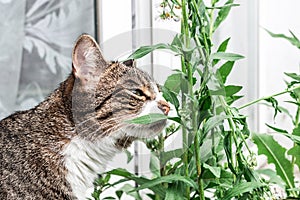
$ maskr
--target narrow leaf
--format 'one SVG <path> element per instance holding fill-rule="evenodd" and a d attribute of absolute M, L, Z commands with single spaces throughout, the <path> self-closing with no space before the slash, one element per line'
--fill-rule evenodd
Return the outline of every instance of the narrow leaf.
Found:
<path fill-rule="evenodd" d="M 139 193 L 137 192 L 131 192 L 134 188 L 134 186 L 129 184 L 126 184 L 120 188 L 121 193 L 122 192 L 124 192 L 128 195 L 131 196 L 136 200 L 142 200 L 142 199 Z M 120 197 L 119 198 L 120 200 Z"/>
<path fill-rule="evenodd" d="M 300 136 L 293 135 L 286 133 L 281 133 L 284 135 L 289 138 L 295 143 L 299 145 L 300 145 Z"/>
<path fill-rule="evenodd" d="M 258 169 L 260 170 L 255 170 L 260 174 L 261 174 L 265 175 L 269 177 L 269 182 L 277 184 L 281 187 L 284 188 L 285 183 L 284 182 L 276 173 L 276 172 L 271 169 Z"/>
<path fill-rule="evenodd" d="M 177 181 L 179 181 L 185 183 L 196 190 L 198 190 L 198 186 L 197 185 L 191 178 L 178 175 L 170 175 L 166 176 L 160 177 L 150 180 L 134 190 L 135 191 L 136 191 L 148 188 L 152 188 L 156 186 L 161 184 L 162 183 L 171 183 Z"/>
<path fill-rule="evenodd" d="M 293 45 L 300 49 L 300 42 L 298 38 L 292 33 L 293 37 L 290 37 L 283 34 L 276 34 L 266 29 L 265 29 L 271 36 L 275 38 L 279 38 L 286 39 L 288 41 Z"/>
<path fill-rule="evenodd" d="M 277 174 L 284 180 L 288 188 L 293 188 L 294 184 L 293 167 L 290 161 L 285 157 L 286 149 L 277 143 L 271 135 L 263 134 L 253 134 L 252 138 L 255 144 L 257 145 L 258 149 L 258 154 L 267 156 L 268 162 L 269 164 L 273 163 L 275 166 Z"/>
<path fill-rule="evenodd" d="M 156 113 L 149 113 L 151 114 L 141 116 L 130 120 L 126 120 L 125 122 L 131 124 L 149 124 L 163 120 L 167 119 L 169 118 L 165 115 Z"/>
<path fill-rule="evenodd" d="M 228 43 L 230 39 L 231 38 L 227 38 L 227 39 L 223 41 L 217 50 L 217 52 L 225 52 L 227 48 Z M 213 66 L 217 64 L 220 60 L 218 59 L 214 59 L 212 63 Z"/>
<path fill-rule="evenodd" d="M 225 52 L 227 48 L 229 42 L 231 38 L 226 38 L 228 39 L 224 40 L 218 48 L 217 52 Z"/>
<path fill-rule="evenodd" d="M 225 89 L 226 97 L 228 97 L 232 96 L 240 91 L 243 87 L 242 86 L 228 85 L 230 86 L 225 86 Z"/>
<path fill-rule="evenodd" d="M 231 71 L 233 67 L 234 63 L 233 61 L 228 61 L 222 65 L 217 71 L 217 75 L 218 73 L 221 77 L 222 83 L 225 83 L 227 79 L 227 78 Z"/>
<path fill-rule="evenodd" d="M 275 127 L 268 124 L 265 125 L 267 126 L 273 130 L 279 133 L 288 133 L 288 131 L 278 128 Z"/>
<path fill-rule="evenodd" d="M 236 185 L 232 188 L 226 191 L 226 192 L 223 198 L 221 199 L 225 200 L 229 200 L 234 197 L 236 197 L 244 193 L 253 191 L 253 190 L 263 186 L 265 185 L 259 182 L 243 182 Z"/>
<path fill-rule="evenodd" d="M 227 104 L 230 105 L 234 102 L 244 97 L 245 96 L 235 95 L 234 96 L 228 97 L 226 99 Z"/>
<path fill-rule="evenodd" d="M 162 43 L 159 43 L 159 44 L 148 46 L 143 46 L 138 49 L 132 54 L 127 58 L 127 60 L 130 59 L 137 59 L 141 58 L 157 49 L 171 49 L 170 45 Z"/>
<path fill-rule="evenodd" d="M 211 172 L 216 178 L 220 178 L 221 172 L 221 171 L 220 167 L 213 167 L 205 163 L 204 162 L 203 167 Z"/>
<path fill-rule="evenodd" d="M 233 53 L 217 52 L 215 54 L 214 52 L 211 56 L 211 59 L 221 59 L 229 61 L 235 61 L 241 59 L 245 58 L 244 57 L 244 56 L 237 54 Z"/>
<path fill-rule="evenodd" d="M 119 181 L 113 184 L 114 185 L 125 182 L 126 181 L 130 180 L 134 181 L 138 184 L 140 185 L 145 184 L 151 181 L 151 180 L 148 179 L 143 177 L 137 177 L 136 175 L 132 174 L 125 169 L 118 168 L 105 173 L 120 176 L 126 178 L 124 179 Z M 165 195 L 165 191 L 161 188 L 159 187 L 155 187 L 153 188 L 149 187 L 153 192 L 159 194 L 157 195 L 163 196 Z M 133 192 L 132 190 L 131 192 Z"/>
<path fill-rule="evenodd" d="M 285 72 L 284 74 L 297 81 L 300 81 L 300 75 L 299 75 L 295 73 L 287 73 Z"/>
<path fill-rule="evenodd" d="M 240 6 L 240 4 L 236 4 L 232 3 L 233 4 L 226 4 L 223 6 L 219 6 L 209 7 L 205 7 L 208 9 L 221 9 L 227 7 Z"/>
<path fill-rule="evenodd" d="M 221 123 L 223 122 L 223 120 L 227 119 L 231 116 L 223 115 L 217 115 L 212 117 L 207 120 L 203 127 L 203 135 L 205 135 L 211 130 Z"/>
<path fill-rule="evenodd" d="M 233 0 L 229 0 L 224 4 L 226 5 L 230 5 L 232 6 L 225 6 L 219 10 L 218 14 L 217 15 L 216 19 L 214 23 L 213 31 L 215 31 L 219 26 L 227 17 L 231 9 L 231 7 L 235 6 L 236 5 L 232 4 L 233 2 Z"/>

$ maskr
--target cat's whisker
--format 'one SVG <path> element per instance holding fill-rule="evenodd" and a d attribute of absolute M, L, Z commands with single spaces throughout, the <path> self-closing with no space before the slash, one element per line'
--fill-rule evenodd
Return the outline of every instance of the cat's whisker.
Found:
<path fill-rule="evenodd" d="M 127 137 L 122 148 L 122 150 L 123 150 L 127 149 L 125 147 L 129 139 L 129 137 Z"/>

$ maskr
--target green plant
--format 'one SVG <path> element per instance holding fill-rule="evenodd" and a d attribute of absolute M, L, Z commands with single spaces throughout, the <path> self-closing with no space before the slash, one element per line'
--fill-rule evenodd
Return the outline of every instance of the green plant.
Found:
<path fill-rule="evenodd" d="M 168 50 L 181 57 L 181 70 L 176 70 L 166 81 L 162 88 L 164 98 L 175 106 L 177 117 L 168 117 L 175 122 L 154 140 L 144 140 L 147 147 L 151 151 L 150 168 L 153 175 L 151 179 L 131 173 L 123 169 L 115 169 L 106 173 L 106 177 L 113 175 L 121 177 L 119 181 L 108 185 L 108 180 L 96 182 L 96 189 L 93 196 L 96 200 L 104 189 L 129 181 L 134 181 L 138 187 L 127 186 L 115 193 L 119 200 L 125 192 L 137 199 L 141 199 L 139 192 L 143 190 L 146 195 L 152 199 L 158 200 L 163 199 L 226 199 L 261 199 L 272 198 L 268 185 L 270 181 L 260 177 L 261 171 L 254 170 L 256 165 L 255 154 L 249 149 L 247 141 L 250 135 L 246 118 L 239 111 L 244 108 L 263 100 L 270 102 L 277 111 L 281 111 L 275 97 L 284 93 L 294 94 L 299 89 L 296 85 L 297 79 L 289 84 L 289 90 L 251 102 L 239 108 L 234 107 L 233 103 L 242 97 L 238 93 L 243 87 L 228 84 L 227 79 L 236 61 L 244 57 L 234 53 L 226 52 L 230 37 L 222 42 L 214 52 L 212 38 L 215 31 L 226 18 L 232 7 L 237 6 L 233 0 L 229 0 L 223 5 L 217 0 L 211 0 L 209 7 L 201 0 L 163 0 L 161 6 L 165 9 L 161 15 L 163 19 L 180 17 L 175 14 L 174 9 L 181 9 L 181 33 L 176 36 L 171 44 L 158 44 L 151 46 L 145 46 L 136 50 L 129 58 L 138 59 L 157 49 L 163 49 Z M 182 134 L 182 148 L 169 151 L 165 151 L 164 144 L 173 134 Z M 255 134 L 253 138 L 259 148 L 259 153 L 268 153 L 265 149 L 272 139 L 262 135 Z M 138 123 L 142 124 L 149 123 L 166 118 L 166 116 L 154 114 L 140 117 L 126 123 Z M 299 162 L 299 156 L 293 152 L 298 150 L 293 149 L 289 151 L 294 156 L 292 160 L 294 164 Z M 287 188 L 292 196 L 298 195 L 292 183 Z M 299 139 L 297 134 L 285 134 L 294 140 Z M 288 174 L 286 179 L 282 179 L 286 182 L 292 180 Z M 299 105 L 298 95 L 296 101 L 292 103 Z M 283 178 L 286 173 L 281 174 L 277 172 Z M 258 141 L 263 139 L 262 146 Z M 268 144 L 263 146 L 266 139 Z M 105 199 L 114 199 L 112 196 Z"/>
<path fill-rule="evenodd" d="M 286 130 L 266 124 L 275 133 L 269 134 L 253 134 L 253 140 L 258 147 L 258 153 L 267 156 L 268 163 L 275 165 L 275 172 L 269 169 L 265 170 L 261 170 L 259 172 L 268 176 L 271 184 L 276 184 L 281 186 L 285 191 L 288 197 L 298 198 L 300 197 L 299 182 L 296 186 L 295 172 L 296 166 L 300 169 L 300 123 L 299 119 L 300 115 L 300 75 L 295 73 L 284 73 L 292 80 L 286 82 L 287 88 L 285 91 L 263 98 L 257 100 L 244 106 L 248 106 L 263 100 L 271 103 L 271 105 L 275 110 L 274 119 L 279 111 L 286 114 L 292 122 L 293 126 L 293 130 L 290 133 Z M 281 106 L 279 106 L 276 97 L 283 94 L 289 94 L 290 100 L 284 101 L 295 106 L 296 113 L 292 113 L 287 109 Z M 300 40 L 290 31 L 292 38 L 283 34 L 275 34 L 269 31 L 267 31 L 272 37 L 285 39 L 300 50 Z M 289 148 L 286 148 L 280 145 L 274 138 L 276 133 L 288 138 L 292 141 L 293 145 Z"/>

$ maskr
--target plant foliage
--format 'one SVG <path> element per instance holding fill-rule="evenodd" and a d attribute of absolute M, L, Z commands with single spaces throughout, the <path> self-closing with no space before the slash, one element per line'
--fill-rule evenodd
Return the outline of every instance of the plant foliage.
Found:
<path fill-rule="evenodd" d="M 294 147 L 288 150 L 279 145 L 271 135 L 253 134 L 252 138 L 258 147 L 258 153 L 266 155 L 269 162 L 275 165 L 277 174 L 272 171 L 261 171 L 253 170 L 256 166 L 256 156 L 248 146 L 250 132 L 247 122 L 247 117 L 239 112 L 243 108 L 264 100 L 271 104 L 275 110 L 275 114 L 284 110 L 279 106 L 275 97 L 282 94 L 289 93 L 294 100 L 290 102 L 300 107 L 298 85 L 300 79 L 297 74 L 286 74 L 294 80 L 289 84 L 286 91 L 256 100 L 238 108 L 233 107 L 234 102 L 243 97 L 239 93 L 243 87 L 228 84 L 227 79 L 237 61 L 244 58 L 242 55 L 231 53 L 226 51 L 231 38 L 226 39 L 219 45 L 212 43 L 212 38 L 215 31 L 227 17 L 231 9 L 236 5 L 233 0 L 229 0 L 223 4 L 218 0 L 211 0 L 210 5 L 206 5 L 202 0 L 163 0 L 160 6 L 164 8 L 161 19 L 178 18 L 173 9 L 181 9 L 181 33 L 175 36 L 171 44 L 159 44 L 141 47 L 132 54 L 130 58 L 138 59 L 158 49 L 166 49 L 181 57 L 181 68 L 168 77 L 162 88 L 164 98 L 175 106 L 177 116 L 173 118 L 174 124 L 168 127 L 161 135 L 154 139 L 144 141 L 147 147 L 151 152 L 150 167 L 153 177 L 149 178 L 133 174 L 123 169 L 117 169 L 107 172 L 105 177 L 95 183 L 97 187 L 93 195 L 98 199 L 103 190 L 128 181 L 134 181 L 138 186 L 133 188 L 128 186 L 116 192 L 116 196 L 120 199 L 124 193 L 140 198 L 141 191 L 151 199 L 189 199 L 193 200 L 218 199 L 262 199 L 273 198 L 268 185 L 271 181 L 276 182 L 284 181 L 288 194 L 293 198 L 300 194 L 295 189 L 295 182 L 293 172 L 293 167 L 300 164 L 299 149 L 299 130 L 298 126 L 299 108 L 294 123 L 296 127 L 292 134 L 273 127 L 274 130 L 295 142 Z M 171 151 L 165 151 L 164 144 L 174 134 L 182 134 L 182 147 Z M 164 119 L 164 116 L 154 115 L 147 115 L 132 120 L 128 123 L 144 124 Z M 110 185 L 106 179 L 113 175 L 118 176 L 122 179 Z M 261 179 L 261 174 L 270 175 L 270 180 Z M 292 156 L 292 160 L 286 158 L 287 153 Z M 216 51 L 213 46 L 217 46 Z"/>

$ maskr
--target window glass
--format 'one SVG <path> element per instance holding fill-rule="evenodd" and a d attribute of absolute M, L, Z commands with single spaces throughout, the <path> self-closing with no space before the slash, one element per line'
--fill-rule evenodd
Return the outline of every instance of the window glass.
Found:
<path fill-rule="evenodd" d="M 71 58 L 72 46 L 77 37 L 83 33 L 88 33 L 94 36 L 95 28 L 95 6 L 93 0 L 26 0 L 21 1 L 5 0 L 0 0 L 0 67 L 0 119 L 17 110 L 27 109 L 37 104 L 45 98 L 51 91 L 55 89 L 58 85 L 71 71 Z"/>

